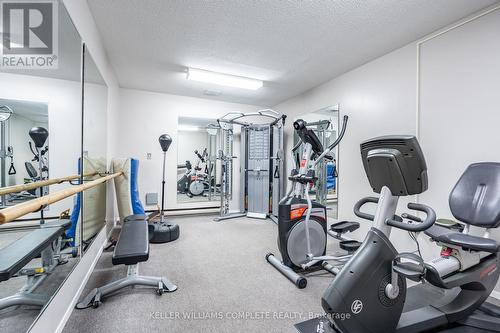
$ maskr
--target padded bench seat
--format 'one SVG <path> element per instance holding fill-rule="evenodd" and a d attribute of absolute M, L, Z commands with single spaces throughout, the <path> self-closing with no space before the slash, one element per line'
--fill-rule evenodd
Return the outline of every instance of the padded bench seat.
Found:
<path fill-rule="evenodd" d="M 149 257 L 149 239 L 148 222 L 145 220 L 129 220 L 123 223 L 116 246 L 113 253 L 112 260 L 113 265 L 118 265 L 122 264 L 127 265 L 133 265 L 139 262 L 147 261 Z"/>
<path fill-rule="evenodd" d="M 8 280 L 42 252 L 46 248 L 55 240 L 60 236 L 64 234 L 66 228 L 69 226 L 70 222 L 59 222 L 53 223 L 48 223 L 41 226 L 40 228 L 30 232 L 26 235 L 5 247 L 5 248 L 0 249 L 0 281 L 4 281 Z"/>

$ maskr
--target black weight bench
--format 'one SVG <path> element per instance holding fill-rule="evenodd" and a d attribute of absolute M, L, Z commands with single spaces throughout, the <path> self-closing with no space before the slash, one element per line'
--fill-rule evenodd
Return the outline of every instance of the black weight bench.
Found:
<path fill-rule="evenodd" d="M 67 262 L 66 258 L 60 255 L 60 246 L 61 242 L 56 241 L 64 236 L 65 231 L 72 223 L 68 220 L 61 220 L 56 222 L 51 222 L 41 225 L 39 229 L 32 231 L 4 248 L 0 249 L 0 282 L 8 280 L 13 277 L 27 276 L 28 281 L 20 291 L 13 295 L 0 299 L 0 310 L 13 306 L 24 305 L 43 307 L 49 299 L 50 295 L 32 293 L 52 271 L 58 265 Z M 23 269 L 29 262 L 41 255 L 42 261 L 42 267 Z"/>
<path fill-rule="evenodd" d="M 139 285 L 153 287 L 157 288 L 156 291 L 159 296 L 166 292 L 172 292 L 176 290 L 177 286 L 164 277 L 152 277 L 139 275 L 138 268 L 139 262 L 147 261 L 149 257 L 149 239 L 148 224 L 146 220 L 141 219 L 133 220 L 129 218 L 123 223 L 112 257 L 112 261 L 113 265 L 128 265 L 127 277 L 112 282 L 106 285 L 94 289 L 76 305 L 76 309 L 84 309 L 92 306 L 95 308 L 99 306 L 103 298 L 125 287 Z"/>

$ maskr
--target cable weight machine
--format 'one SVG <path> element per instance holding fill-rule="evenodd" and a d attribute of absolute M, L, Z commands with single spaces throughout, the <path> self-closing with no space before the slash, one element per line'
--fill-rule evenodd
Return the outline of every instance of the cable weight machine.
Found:
<path fill-rule="evenodd" d="M 284 165 L 283 152 L 283 131 L 286 116 L 269 109 L 245 113 L 229 113 L 217 120 L 221 130 L 220 143 L 220 149 L 217 157 L 221 162 L 221 205 L 220 216 L 215 221 L 225 220 L 244 216 L 263 219 L 270 218 L 276 223 L 278 214 L 279 201 L 284 191 L 283 172 Z M 235 132 L 235 125 L 240 126 L 241 130 L 240 137 L 240 171 L 239 210 L 235 212 L 230 212 L 230 203 L 233 192 L 233 160 L 238 157 L 233 155 L 233 151 Z"/>

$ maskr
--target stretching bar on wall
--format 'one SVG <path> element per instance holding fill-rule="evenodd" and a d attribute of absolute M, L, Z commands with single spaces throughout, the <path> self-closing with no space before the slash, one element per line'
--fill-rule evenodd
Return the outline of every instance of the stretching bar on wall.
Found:
<path fill-rule="evenodd" d="M 79 179 L 81 175 L 73 175 L 69 176 L 60 178 L 49 179 L 25 184 L 11 186 L 0 188 L 0 195 L 3 195 L 13 193 L 17 193 L 23 191 L 27 191 L 35 189 L 41 187 L 56 184 L 60 184 L 64 182 Z M 94 176 L 98 173 L 90 173 L 82 175 L 85 177 Z"/>
<path fill-rule="evenodd" d="M 123 174 L 121 171 L 89 182 L 84 184 L 65 189 L 51 194 L 6 208 L 0 211 L 0 224 L 12 221 L 17 218 L 32 212 L 34 212 L 46 206 L 83 191 L 96 186 L 100 184 Z"/>

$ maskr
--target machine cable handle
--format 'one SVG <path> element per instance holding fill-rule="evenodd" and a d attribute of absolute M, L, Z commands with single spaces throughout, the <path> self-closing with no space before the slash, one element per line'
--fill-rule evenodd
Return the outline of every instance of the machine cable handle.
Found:
<path fill-rule="evenodd" d="M 360 208 L 364 205 L 368 203 L 373 203 L 378 204 L 379 198 L 375 197 L 365 197 L 361 199 L 354 205 L 354 206 L 353 210 L 355 215 L 361 218 L 372 221 L 375 219 L 374 215 L 366 213 L 360 211 Z"/>
<path fill-rule="evenodd" d="M 18 172 L 16 170 L 11 156 L 11 162 L 10 167 L 8 171 L 8 175 L 14 175 Z"/>
<path fill-rule="evenodd" d="M 321 154 L 315 161 L 313 164 L 313 167 L 317 165 L 321 160 L 333 150 L 340 142 L 342 140 L 346 130 L 348 121 L 348 116 L 344 114 L 342 127 L 339 135 L 335 141 L 325 150 Z"/>
<path fill-rule="evenodd" d="M 8 171 L 8 175 L 15 175 L 17 172 L 15 168 L 13 160 L 14 156 L 13 147 L 11 146 L 9 146 L 7 147 L 8 155 L 10 158 L 10 167 Z"/>
<path fill-rule="evenodd" d="M 414 232 L 418 232 L 423 231 L 431 227 L 434 223 L 436 219 L 436 214 L 434 210 L 430 207 L 426 205 L 417 203 L 408 203 L 407 207 L 412 210 L 420 211 L 425 213 L 426 217 L 424 221 L 417 224 L 403 222 L 397 221 L 393 219 L 387 219 L 385 224 L 401 229 L 408 231 Z M 413 220 L 417 223 L 418 221 Z"/>

